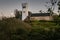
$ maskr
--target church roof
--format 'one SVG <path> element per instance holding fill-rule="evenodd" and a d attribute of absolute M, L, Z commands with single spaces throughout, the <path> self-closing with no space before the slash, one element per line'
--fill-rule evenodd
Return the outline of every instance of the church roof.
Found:
<path fill-rule="evenodd" d="M 30 17 L 34 17 L 43 16 L 50 16 L 50 13 L 34 13 L 30 15 L 32 16 Z"/>

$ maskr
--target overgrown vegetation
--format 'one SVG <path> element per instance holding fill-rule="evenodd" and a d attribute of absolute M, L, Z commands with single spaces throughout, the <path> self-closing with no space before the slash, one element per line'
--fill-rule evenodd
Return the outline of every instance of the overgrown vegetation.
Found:
<path fill-rule="evenodd" d="M 60 21 L 57 21 L 60 20 L 59 18 L 60 18 L 60 16 L 58 19 L 59 20 L 52 21 L 31 21 L 26 23 L 21 21 L 20 19 L 12 18 L 4 19 L 1 21 L 0 22 L 0 40 L 60 40 Z"/>
<path fill-rule="evenodd" d="M 54 21 L 36 21 L 38 20 L 34 21 L 30 21 L 29 23 L 32 27 L 32 31 L 30 33 L 30 37 L 29 35 L 30 39 L 31 40 L 60 40 L 60 16 L 58 16 L 54 18 Z"/>
<path fill-rule="evenodd" d="M 25 23 L 18 19 L 12 18 L 8 18 L 10 19 L 5 19 L 1 21 L 0 22 L 0 40 L 27 40 L 28 35 L 31 30 L 30 24 L 29 26 L 27 23 Z"/>

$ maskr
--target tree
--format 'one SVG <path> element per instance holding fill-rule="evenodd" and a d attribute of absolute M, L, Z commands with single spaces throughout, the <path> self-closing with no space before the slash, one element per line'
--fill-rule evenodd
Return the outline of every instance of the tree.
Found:
<path fill-rule="evenodd" d="M 16 8 L 14 11 L 15 12 L 15 16 L 16 18 L 20 18 L 21 20 L 22 15 L 22 11 L 18 11 Z"/>
<path fill-rule="evenodd" d="M 50 0 L 50 2 L 46 2 L 48 5 L 44 5 L 46 6 L 48 10 L 46 11 L 52 14 L 55 13 L 52 11 L 54 11 L 56 3 L 57 3 L 57 0 Z M 48 4 L 52 4 L 50 5 Z"/>
<path fill-rule="evenodd" d="M 41 13 L 42 13 L 42 10 L 38 11 Z"/>
<path fill-rule="evenodd" d="M 58 4 L 58 12 L 60 15 L 60 2 L 59 0 L 57 6 Z"/>
<path fill-rule="evenodd" d="M 28 15 L 31 16 L 32 12 L 30 11 L 28 11 Z"/>

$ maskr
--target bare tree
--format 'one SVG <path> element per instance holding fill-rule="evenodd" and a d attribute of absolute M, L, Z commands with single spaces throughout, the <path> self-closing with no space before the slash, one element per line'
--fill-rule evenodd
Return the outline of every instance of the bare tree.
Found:
<path fill-rule="evenodd" d="M 58 12 L 60 15 L 60 2 L 59 0 L 57 6 L 58 4 Z"/>
<path fill-rule="evenodd" d="M 47 12 L 51 13 L 52 16 L 53 12 L 55 8 L 55 6 L 57 2 L 57 0 L 50 0 L 50 2 L 46 2 L 46 4 L 48 4 L 48 5 L 45 5 L 45 7 L 47 7 L 48 10 L 47 10 Z M 50 5 L 49 5 L 50 4 Z"/>

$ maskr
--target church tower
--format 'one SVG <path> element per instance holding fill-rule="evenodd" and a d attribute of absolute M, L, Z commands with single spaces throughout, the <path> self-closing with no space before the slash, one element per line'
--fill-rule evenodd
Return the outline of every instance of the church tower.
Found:
<path fill-rule="evenodd" d="M 22 3 L 22 21 L 26 19 L 28 15 L 28 3 Z"/>

